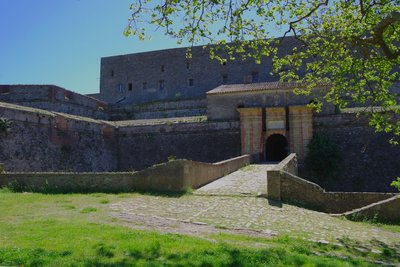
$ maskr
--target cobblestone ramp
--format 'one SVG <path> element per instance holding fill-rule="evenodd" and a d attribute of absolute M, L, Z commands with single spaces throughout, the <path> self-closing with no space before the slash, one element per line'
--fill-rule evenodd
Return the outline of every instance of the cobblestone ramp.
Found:
<path fill-rule="evenodd" d="M 249 165 L 237 171 L 223 177 L 200 188 L 193 193 L 196 195 L 205 195 L 228 196 L 250 196 L 265 195 L 267 191 L 267 181 L 266 172 L 271 169 L 276 165 L 272 164 L 252 164 L 254 165 Z"/>

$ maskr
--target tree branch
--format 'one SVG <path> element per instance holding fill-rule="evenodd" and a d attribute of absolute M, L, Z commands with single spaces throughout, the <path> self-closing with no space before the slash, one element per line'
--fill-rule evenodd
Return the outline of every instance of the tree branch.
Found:
<path fill-rule="evenodd" d="M 363 44 L 371 44 L 376 45 L 381 47 L 383 53 L 388 59 L 393 60 L 397 59 L 400 55 L 400 51 L 399 47 L 396 51 L 392 51 L 389 47 L 384 38 L 384 33 L 387 28 L 395 24 L 396 23 L 400 23 L 400 12 L 391 12 L 388 16 L 380 21 L 375 27 L 373 36 L 369 38 L 358 38 L 356 42 L 356 43 Z"/>

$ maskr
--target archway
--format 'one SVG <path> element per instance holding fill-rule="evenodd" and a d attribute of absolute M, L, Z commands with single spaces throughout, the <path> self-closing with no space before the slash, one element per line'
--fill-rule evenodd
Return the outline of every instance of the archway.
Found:
<path fill-rule="evenodd" d="M 280 161 L 284 159 L 288 154 L 288 143 L 286 137 L 280 134 L 274 134 L 270 136 L 269 136 L 266 142 L 265 152 L 266 154 L 266 161 Z"/>

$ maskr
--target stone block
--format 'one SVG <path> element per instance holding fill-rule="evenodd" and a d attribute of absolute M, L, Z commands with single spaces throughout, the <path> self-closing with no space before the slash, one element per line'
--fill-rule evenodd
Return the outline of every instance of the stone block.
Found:
<path fill-rule="evenodd" d="M 267 193 L 268 199 L 274 200 L 277 201 L 281 201 L 281 182 L 280 171 L 278 170 L 269 170 L 271 171 L 267 171 Z"/>

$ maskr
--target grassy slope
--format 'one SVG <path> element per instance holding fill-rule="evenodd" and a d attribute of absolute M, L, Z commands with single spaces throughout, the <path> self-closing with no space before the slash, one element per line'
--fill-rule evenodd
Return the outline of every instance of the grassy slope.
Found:
<path fill-rule="evenodd" d="M 343 241 L 343 246 L 327 245 L 286 237 L 267 239 L 218 234 L 204 238 L 170 234 L 164 234 L 133 230 L 118 225 L 118 222 L 107 216 L 108 203 L 116 201 L 122 197 L 134 197 L 134 194 L 120 195 L 93 194 L 89 195 L 52 195 L 11 193 L 0 190 L 0 265 L 49 266 L 303 266 L 373 266 L 369 261 L 381 260 L 398 263 L 399 248 L 385 248 L 382 254 L 372 254 L 355 249 L 363 244 L 352 244 L 351 240 Z"/>

